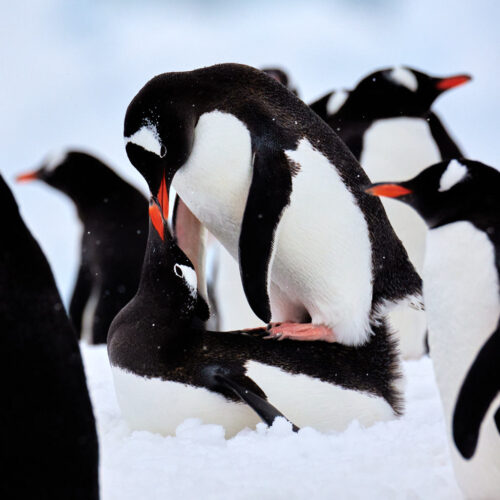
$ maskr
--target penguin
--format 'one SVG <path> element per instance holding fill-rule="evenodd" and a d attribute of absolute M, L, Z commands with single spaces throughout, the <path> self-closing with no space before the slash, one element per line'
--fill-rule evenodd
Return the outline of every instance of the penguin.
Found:
<path fill-rule="evenodd" d="M 147 199 L 137 190 L 120 177 L 110 168 L 94 156 L 80 151 L 68 151 L 49 156 L 38 170 L 17 176 L 17 181 L 24 182 L 38 179 L 69 196 L 76 205 L 78 216 L 83 225 L 80 265 L 69 308 L 69 314 L 79 338 L 91 344 L 106 343 L 107 332 L 113 318 L 133 296 L 137 290 L 147 237 L 148 223 L 144 214 L 148 205 Z"/>
<path fill-rule="evenodd" d="M 270 426 L 276 417 L 285 416 L 298 426 L 312 426 L 323 431 L 345 429 L 354 418 L 367 426 L 377 421 L 393 419 L 401 414 L 400 367 L 396 343 L 392 339 L 383 319 L 374 327 L 376 331 L 365 345 L 358 347 L 344 346 L 338 343 L 281 341 L 276 342 L 265 340 L 270 332 L 265 328 L 248 331 L 223 332 L 207 331 L 204 325 L 209 316 L 208 306 L 199 291 L 195 269 L 191 262 L 175 243 L 162 212 L 167 200 L 163 197 L 162 204 L 152 198 L 149 211 L 151 220 L 147 247 L 139 288 L 134 298 L 114 319 L 109 332 L 108 351 L 117 397 L 123 415 L 131 428 L 171 435 L 186 418 L 200 418 L 206 423 L 223 425 L 229 438 L 246 427 L 253 428 L 261 419 Z"/>
<path fill-rule="evenodd" d="M 470 80 L 470 75 L 457 75 L 443 78 L 433 77 L 409 67 L 401 66 L 377 71 L 362 79 L 352 91 L 341 90 L 329 93 L 311 104 L 311 108 L 323 118 L 339 135 L 360 162 L 372 182 L 382 181 L 386 179 L 403 180 L 414 176 L 430 165 L 442 160 L 462 157 L 462 153 L 438 117 L 430 108 L 439 95 Z M 402 241 L 416 270 L 421 274 L 425 249 L 426 226 L 414 211 L 389 199 L 383 200 L 384 206 L 397 235 Z M 426 351 L 425 338 L 427 329 L 424 311 L 414 311 L 407 307 L 398 308 L 392 312 L 390 319 L 395 329 L 401 333 L 402 352 L 405 358 L 418 358 Z"/>
<path fill-rule="evenodd" d="M 369 180 L 348 149 L 329 127 L 298 98 L 275 80 L 257 69 L 237 64 L 222 64 L 188 72 L 162 74 L 149 81 L 131 102 L 126 113 L 124 131 L 127 153 L 131 162 L 145 178 L 153 195 L 161 200 L 171 183 L 190 211 L 220 241 L 239 264 L 244 291 L 251 308 L 264 323 L 275 322 L 270 331 L 271 337 L 301 340 L 320 340 L 353 346 L 365 344 L 389 309 L 401 301 L 410 301 L 418 308 L 422 283 L 390 225 L 380 202 L 361 190 Z M 167 217 L 168 207 L 162 203 L 162 211 Z"/>
<path fill-rule="evenodd" d="M 78 344 L 71 324 L 66 314 L 47 260 L 21 218 L 15 199 L 0 175 L 0 205 L 2 213 L 2 238 L 0 242 L 0 350 L 3 356 L 0 371 L 2 383 L 2 410 L 0 414 L 0 453 L 2 457 L 2 479 L 0 483 L 0 497 L 6 499 L 57 499 L 95 500 L 99 499 L 98 478 L 98 444 L 94 418 Z"/>
<path fill-rule="evenodd" d="M 444 410 L 453 462 L 457 479 L 468 498 L 497 498 L 500 491 L 500 290 L 500 173 L 495 169 L 477 161 L 465 159 L 454 159 L 435 164 L 408 181 L 373 184 L 368 190 L 370 194 L 393 198 L 407 204 L 424 219 L 429 229 L 427 238 L 423 277 L 423 291 L 428 320 L 430 352 Z"/>

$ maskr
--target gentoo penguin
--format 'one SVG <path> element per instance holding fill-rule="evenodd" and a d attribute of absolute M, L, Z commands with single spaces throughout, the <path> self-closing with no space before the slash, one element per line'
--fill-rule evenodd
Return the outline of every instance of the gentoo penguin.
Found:
<path fill-rule="evenodd" d="M 91 343 L 105 343 L 108 329 L 113 318 L 133 296 L 137 289 L 147 237 L 147 217 L 143 217 L 147 207 L 147 200 L 142 194 L 121 178 L 111 169 L 92 155 L 77 151 L 70 151 L 49 157 L 38 170 L 18 176 L 18 181 L 41 180 L 69 196 L 76 206 L 79 217 L 83 225 L 80 266 L 69 309 L 70 317 L 79 336 Z"/>
<path fill-rule="evenodd" d="M 407 204 L 417 211 L 429 227 L 424 266 L 424 300 L 428 317 L 430 352 L 443 404 L 457 479 L 469 498 L 497 498 L 500 491 L 500 290 L 500 172 L 477 161 L 458 159 L 439 163 L 425 170 L 413 179 L 404 182 L 375 184 L 368 192 L 397 199 Z"/>
<path fill-rule="evenodd" d="M 442 160 L 461 157 L 461 152 L 444 127 L 436 114 L 431 111 L 431 106 L 437 97 L 447 90 L 465 83 L 471 79 L 468 75 L 459 75 L 443 78 L 432 77 L 409 67 L 394 67 L 375 72 L 362 79 L 353 90 L 332 92 L 310 105 L 340 136 L 358 159 L 373 183 L 387 179 L 403 180 L 414 176 L 428 166 Z M 384 206 L 396 233 L 402 241 L 414 266 L 421 273 L 424 258 L 426 226 L 416 213 L 409 208 L 390 200 L 384 200 Z M 427 330 L 424 311 L 411 310 L 407 306 L 398 308 L 391 314 L 390 319 L 396 330 L 400 332 L 403 356 L 411 358 L 421 356 L 425 351 L 425 334 Z"/>
<path fill-rule="evenodd" d="M 133 299 L 117 316 L 110 327 L 108 349 L 117 397 L 124 416 L 132 428 L 173 435 L 177 426 L 187 418 L 197 417 L 208 423 L 224 425 L 228 438 L 246 427 L 254 427 L 260 418 L 271 425 L 276 417 L 284 415 L 299 426 L 312 426 L 320 430 L 342 430 L 355 418 L 366 426 L 376 421 L 392 419 L 401 413 L 399 361 L 395 344 L 388 333 L 383 319 L 374 328 L 375 332 L 364 346 L 348 347 L 337 343 L 284 341 L 271 342 L 263 338 L 269 333 L 265 328 L 249 332 L 212 332 L 205 329 L 203 323 L 208 317 L 208 307 L 197 289 L 197 277 L 193 265 L 175 243 L 161 212 L 166 201 L 164 197 L 162 205 L 152 200 L 150 207 L 151 220 L 149 237 L 139 289 Z"/>
<path fill-rule="evenodd" d="M 171 183 L 191 212 L 220 241 L 239 264 L 244 291 L 252 309 L 263 322 L 282 322 L 269 330 L 271 336 L 301 340 L 337 341 L 346 345 L 360 345 L 366 342 L 391 306 L 401 301 L 418 301 L 421 283 L 401 243 L 395 235 L 378 200 L 365 194 L 361 188 L 368 182 L 367 176 L 343 143 L 325 123 L 291 92 L 261 71 L 240 64 L 223 64 L 188 72 L 161 74 L 147 83 L 129 105 L 125 120 L 126 151 L 133 165 L 143 174 L 153 195 L 160 199 Z M 168 207 L 162 203 L 163 214 L 168 214 Z"/>
<path fill-rule="evenodd" d="M 2 383 L 2 408 L 0 412 L 2 478 L 0 482 L 0 497 L 4 499 L 72 499 L 89 500 L 98 499 L 98 445 L 94 418 L 77 341 L 70 322 L 66 315 L 49 266 L 41 250 L 22 220 L 16 203 L 7 185 L 0 175 L 0 204 L 2 215 L 2 237 L 0 241 L 0 350 L 2 357 L 0 376 Z"/>

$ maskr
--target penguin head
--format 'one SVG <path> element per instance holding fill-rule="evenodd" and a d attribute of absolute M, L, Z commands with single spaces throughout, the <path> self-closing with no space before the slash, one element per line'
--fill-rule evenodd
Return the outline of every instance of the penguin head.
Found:
<path fill-rule="evenodd" d="M 453 159 L 438 163 L 429 167 L 412 179 L 402 182 L 392 182 L 376 183 L 365 189 L 368 194 L 398 199 L 414 208 L 425 221 L 429 227 L 433 228 L 461 220 L 467 220 L 472 222 L 486 220 L 490 217 L 498 217 L 500 203 L 498 194 L 500 190 L 500 173 L 495 169 L 479 162 L 465 159 Z"/>
<path fill-rule="evenodd" d="M 378 118 L 402 116 L 421 116 L 429 111 L 434 100 L 445 91 L 463 84 L 471 79 L 470 75 L 461 74 L 448 77 L 434 77 L 406 66 L 398 66 L 377 71 L 369 75 L 359 82 L 349 95 L 350 112 L 356 111 L 369 118 Z"/>
<path fill-rule="evenodd" d="M 194 129 L 198 115 L 193 103 L 188 102 L 189 89 L 185 88 L 178 80 L 184 77 L 179 73 L 167 73 L 153 78 L 141 89 L 128 106 L 124 123 L 124 133 L 126 152 L 131 163 L 143 176 L 148 184 L 151 194 L 159 200 L 160 196 L 160 190 L 169 189 L 172 180 L 176 172 L 186 161 L 191 153 L 194 137 Z M 165 206 L 161 209 L 165 213 Z"/>
<path fill-rule="evenodd" d="M 79 199 L 82 193 L 86 193 L 86 196 L 90 196 L 94 193 L 99 194 L 99 188 L 104 182 L 107 177 L 115 175 L 108 167 L 95 157 L 84 152 L 72 150 L 63 150 L 48 155 L 43 161 L 41 166 L 37 169 L 17 176 L 16 180 L 19 182 L 28 182 L 34 180 L 40 180 L 74 198 Z"/>
<path fill-rule="evenodd" d="M 210 316 L 208 305 L 198 291 L 197 275 L 193 265 L 183 251 L 179 248 L 171 234 L 160 204 L 156 199 L 152 197 L 149 206 L 150 225 L 148 241 L 139 291 L 148 288 L 150 293 L 163 308 L 178 315 L 182 319 L 198 319 L 205 322 Z"/>

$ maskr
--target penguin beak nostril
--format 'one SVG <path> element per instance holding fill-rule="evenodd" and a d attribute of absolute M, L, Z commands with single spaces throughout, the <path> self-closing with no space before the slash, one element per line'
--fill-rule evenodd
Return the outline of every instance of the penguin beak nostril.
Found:
<path fill-rule="evenodd" d="M 390 183 L 385 183 L 381 184 L 376 184 L 371 186 L 363 191 L 368 194 L 381 197 L 398 198 L 405 195 L 413 193 L 412 191 L 398 184 Z"/>
<path fill-rule="evenodd" d="M 438 79 L 436 86 L 437 90 L 443 91 L 459 86 L 468 82 L 473 78 L 469 75 L 457 75 L 455 76 Z"/>
<path fill-rule="evenodd" d="M 29 182 L 33 180 L 35 180 L 39 178 L 39 171 L 32 171 L 16 176 L 16 182 Z"/>

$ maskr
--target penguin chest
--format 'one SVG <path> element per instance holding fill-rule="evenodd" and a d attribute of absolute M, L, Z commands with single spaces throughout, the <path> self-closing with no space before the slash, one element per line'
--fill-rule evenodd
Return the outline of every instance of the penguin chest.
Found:
<path fill-rule="evenodd" d="M 252 159 L 251 136 L 245 125 L 233 115 L 216 111 L 201 116 L 195 129 L 192 152 L 187 162 L 178 170 L 173 179 L 173 186 L 194 214 L 227 249 L 233 257 L 237 258 L 239 234 L 252 177 Z"/>
<path fill-rule="evenodd" d="M 425 168 L 441 160 L 441 156 L 428 124 L 426 120 L 420 118 L 400 117 L 375 121 L 367 130 L 363 137 L 363 147 L 360 162 L 372 182 L 401 181 L 409 179 L 417 175 Z M 425 249 L 426 225 L 413 209 L 395 200 L 383 198 L 382 202 L 392 225 L 408 252 L 410 259 L 420 273 L 422 269 Z"/>
<path fill-rule="evenodd" d="M 470 222 L 460 221 L 429 231 L 424 272 L 424 297 L 428 319 L 430 351 L 443 404 L 452 454 L 459 481 L 465 491 L 475 497 L 489 498 L 500 483 L 500 440 L 492 417 L 500 403 L 500 396 L 495 399 L 483 421 L 475 454 L 470 460 L 465 460 L 458 451 L 451 434 L 453 414 L 460 389 L 479 351 L 495 330 L 500 316 L 499 280 L 495 264 L 495 248 L 485 233 L 476 229 Z"/>
<path fill-rule="evenodd" d="M 247 427 L 253 428 L 260 420 L 256 414 L 244 403 L 230 401 L 221 395 L 204 388 L 167 380 L 156 377 L 144 377 L 112 364 L 112 372 L 116 396 L 123 416 L 132 430 L 144 430 L 165 435 L 175 435 L 177 427 L 188 418 L 199 418 L 203 423 L 222 425 L 225 429 L 227 438 L 231 437 L 241 430 Z"/>

